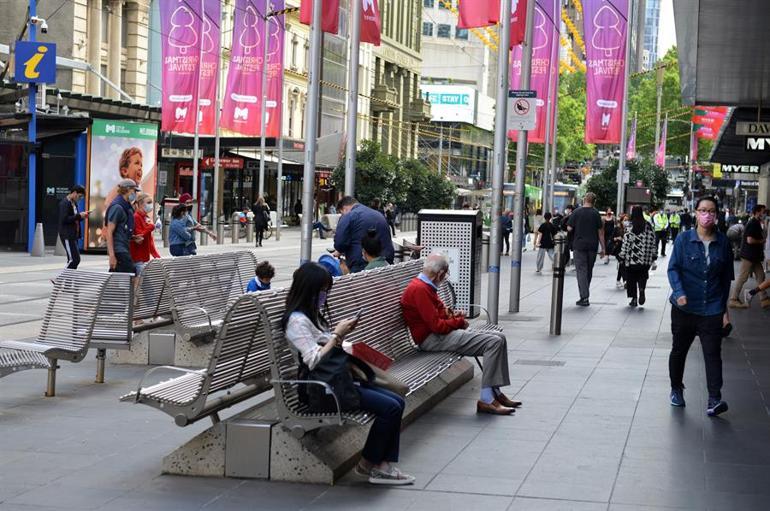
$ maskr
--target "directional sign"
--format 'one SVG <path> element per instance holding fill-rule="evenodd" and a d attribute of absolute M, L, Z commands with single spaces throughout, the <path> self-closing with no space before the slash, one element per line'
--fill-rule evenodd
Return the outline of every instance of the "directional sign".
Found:
<path fill-rule="evenodd" d="M 56 83 L 56 45 L 53 43 L 45 43 L 26 41 L 16 41 L 15 46 L 15 80 L 19 83 Z"/>
<path fill-rule="evenodd" d="M 508 107 L 507 130 L 527 131 L 536 129 L 536 91 L 532 90 L 513 90 L 508 92 Z"/>

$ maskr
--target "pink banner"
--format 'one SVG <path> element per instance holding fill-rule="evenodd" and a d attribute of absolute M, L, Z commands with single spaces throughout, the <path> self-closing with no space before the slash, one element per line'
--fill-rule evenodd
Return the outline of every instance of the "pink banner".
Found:
<path fill-rule="evenodd" d="M 545 143 L 545 121 L 547 101 L 549 94 L 556 86 L 556 78 L 558 70 L 558 37 L 557 24 L 554 24 L 554 0 L 538 0 L 535 6 L 532 61 L 530 85 L 530 90 L 535 90 L 537 95 L 536 108 L 537 121 L 536 128 L 528 132 L 528 141 L 534 143 Z M 514 90 L 519 90 L 521 81 L 521 67 L 522 45 L 517 45 L 513 50 L 511 55 L 510 78 L 509 89 Z M 514 130 L 509 132 L 509 138 L 515 140 L 518 133 Z"/>
<path fill-rule="evenodd" d="M 268 63 L 268 79 L 267 100 L 266 104 L 267 114 L 266 137 L 280 137 L 280 129 L 283 97 L 282 90 L 283 63 L 285 30 L 285 15 L 270 17 L 268 25 L 269 29 Z M 271 0 L 271 11 L 283 10 L 285 6 L 284 0 Z"/>
<path fill-rule="evenodd" d="M 656 151 L 655 164 L 661 167 L 665 167 L 666 151 L 667 127 L 667 118 L 664 122 L 663 128 L 659 145 Z"/>
<path fill-rule="evenodd" d="M 260 134 L 261 92 L 265 25 L 263 17 L 266 6 L 266 0 L 236 0 L 230 62 L 221 118 L 221 127 L 249 136 L 256 136 Z"/>
<path fill-rule="evenodd" d="M 202 63 L 200 81 L 200 120 L 199 133 L 203 135 L 214 135 L 216 130 L 215 124 L 216 90 L 219 73 L 221 5 L 219 0 L 204 0 L 204 15 L 202 37 Z"/>
<path fill-rule="evenodd" d="M 631 130 L 627 145 L 626 157 L 628 161 L 634 159 L 637 157 L 636 147 L 637 129 L 637 121 L 638 120 L 634 119 Z"/>
<path fill-rule="evenodd" d="M 625 58 L 628 2 L 624 0 L 584 0 L 584 30 L 586 46 L 587 84 L 587 101 L 585 143 L 610 144 L 619 144 L 622 120 L 623 93 L 625 76 Z"/>

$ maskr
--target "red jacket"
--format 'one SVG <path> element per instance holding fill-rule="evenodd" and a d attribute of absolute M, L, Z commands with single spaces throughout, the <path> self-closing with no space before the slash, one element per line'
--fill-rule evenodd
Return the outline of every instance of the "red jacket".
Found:
<path fill-rule="evenodd" d="M 404 318 L 415 342 L 419 345 L 431 334 L 443 335 L 464 327 L 466 318 L 460 317 L 452 317 L 447 314 L 446 307 L 433 287 L 418 278 L 414 278 L 405 289 L 400 301 Z"/>
<path fill-rule="evenodd" d="M 134 215 L 134 220 L 135 226 L 134 231 L 134 235 L 143 236 L 144 239 L 140 244 L 132 240 L 129 247 L 132 261 L 137 262 L 149 262 L 151 254 L 155 258 L 161 257 L 157 251 L 154 243 L 153 234 L 155 225 L 147 221 L 147 217 L 144 213 L 137 211 Z"/>

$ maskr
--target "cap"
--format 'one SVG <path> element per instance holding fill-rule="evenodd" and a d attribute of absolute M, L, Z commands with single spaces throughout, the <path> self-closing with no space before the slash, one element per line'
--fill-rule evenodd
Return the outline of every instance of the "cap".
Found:
<path fill-rule="evenodd" d="M 319 259 L 319 264 L 325 268 L 329 272 L 332 277 L 337 277 L 342 275 L 342 269 L 339 260 L 335 258 L 329 254 L 323 254 Z"/>
<path fill-rule="evenodd" d="M 183 194 L 179 196 L 179 203 L 185 203 L 193 200 L 191 194 L 187 193 L 183 193 Z"/>
<path fill-rule="evenodd" d="M 139 190 L 139 187 L 135 181 L 131 179 L 123 179 L 118 183 L 117 187 L 123 188 L 134 189 Z"/>

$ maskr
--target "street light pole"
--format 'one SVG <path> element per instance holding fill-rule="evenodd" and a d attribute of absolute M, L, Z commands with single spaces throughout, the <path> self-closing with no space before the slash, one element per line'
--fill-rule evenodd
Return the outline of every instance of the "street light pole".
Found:
<path fill-rule="evenodd" d="M 37 180 L 36 175 L 36 123 L 37 119 L 36 110 L 37 84 L 31 82 L 28 86 L 28 106 L 30 114 L 30 118 L 28 126 L 28 140 L 30 144 L 28 159 L 28 197 L 27 204 L 29 209 L 28 214 L 28 226 L 27 224 L 28 238 L 27 248 L 30 253 L 33 247 L 36 224 L 36 184 Z M 36 41 L 36 25 L 30 21 L 32 17 L 36 17 L 36 0 L 29 0 L 29 19 L 27 20 L 29 33 L 29 41 L 33 42 Z"/>
<path fill-rule="evenodd" d="M 192 186 L 193 208 L 193 218 L 197 218 L 199 211 L 198 187 L 199 175 L 199 134 L 201 117 L 200 106 L 200 92 L 203 58 L 203 43 L 199 40 L 198 64 L 197 79 L 195 101 L 195 117 L 193 159 L 193 179 Z M 203 0 L 200 0 L 200 32 L 203 32 L 205 12 Z"/>
<path fill-rule="evenodd" d="M 357 124 L 359 77 L 359 56 L 362 8 L 362 0 L 351 0 L 350 49 L 350 58 L 347 105 L 347 131 L 345 177 L 345 196 L 354 196 L 355 191 L 357 138 Z"/>

